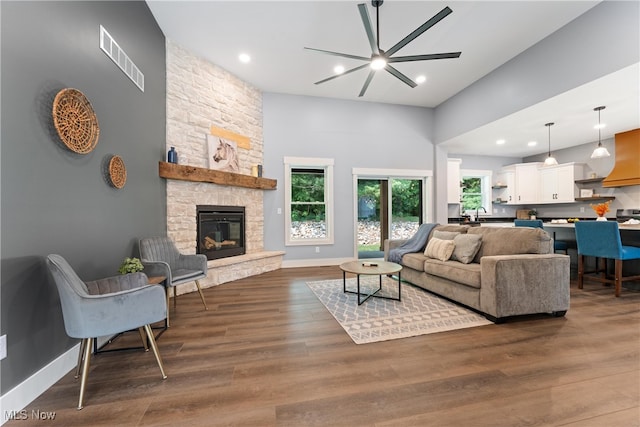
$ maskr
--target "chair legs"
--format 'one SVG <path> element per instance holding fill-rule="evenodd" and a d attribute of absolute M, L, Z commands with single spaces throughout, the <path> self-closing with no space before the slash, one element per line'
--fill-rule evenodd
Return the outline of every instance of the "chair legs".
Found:
<path fill-rule="evenodd" d="M 208 309 L 204 296 L 202 289 L 200 285 L 199 280 L 196 280 L 195 282 L 199 293 L 202 301 L 206 311 Z"/>
<path fill-rule="evenodd" d="M 165 373 L 163 365 L 157 346 L 154 336 L 153 331 L 150 325 L 145 325 L 144 328 L 146 332 L 149 342 L 152 348 L 154 354 L 162 375 L 163 380 L 167 378 Z"/>
<path fill-rule="evenodd" d="M 79 410 L 83 409 L 83 404 L 91 357 L 93 343 L 96 338 L 84 338 L 81 342 L 77 368 L 75 377 L 78 378 L 78 374 L 81 370 L 81 375 L 80 392 L 77 409 Z M 146 351 L 148 351 L 147 345 L 147 341 L 151 346 L 162 375 L 162 380 L 167 378 L 163 365 L 151 326 L 147 324 L 139 328 L 139 331 L 145 344 Z M 146 336 L 143 336 L 143 331 Z"/>
<path fill-rule="evenodd" d="M 83 403 L 90 362 L 92 347 L 93 342 L 94 338 L 84 338 L 83 341 L 83 345 L 81 345 L 81 349 L 84 349 L 84 352 L 82 364 L 82 372 L 81 379 L 79 400 L 77 409 L 80 410 L 83 408 Z"/>

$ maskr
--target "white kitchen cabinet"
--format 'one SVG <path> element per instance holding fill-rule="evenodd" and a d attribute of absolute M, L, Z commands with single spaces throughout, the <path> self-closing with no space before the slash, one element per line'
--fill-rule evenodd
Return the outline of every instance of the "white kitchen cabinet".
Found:
<path fill-rule="evenodd" d="M 460 171 L 461 159 L 449 158 L 447 168 L 447 199 L 449 204 L 459 204 L 461 199 L 460 178 Z"/>
<path fill-rule="evenodd" d="M 539 203 L 570 203 L 575 201 L 575 197 L 580 196 L 577 193 L 579 190 L 574 180 L 583 178 L 583 164 L 570 163 L 551 166 L 543 166 L 538 170 L 539 180 Z"/>
<path fill-rule="evenodd" d="M 526 204 L 537 203 L 539 199 L 538 196 L 539 183 L 538 170 L 542 162 L 533 162 L 531 163 L 523 163 L 514 165 L 515 173 L 515 185 L 514 204 Z"/>

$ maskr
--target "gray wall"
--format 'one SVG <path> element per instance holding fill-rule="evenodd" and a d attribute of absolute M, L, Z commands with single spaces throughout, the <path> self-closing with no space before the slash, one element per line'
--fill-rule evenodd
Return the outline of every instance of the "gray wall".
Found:
<path fill-rule="evenodd" d="M 435 139 L 437 144 L 532 105 L 638 62 L 640 48 L 640 37 L 638 23 L 640 12 L 640 1 L 603 1 L 576 19 L 437 107 L 435 117 L 437 125 Z"/>
<path fill-rule="evenodd" d="M 50 253 L 62 254 L 85 280 L 115 275 L 122 258 L 133 255 L 136 238 L 145 235 L 166 234 L 166 195 L 164 182 L 158 177 L 157 164 L 165 156 L 165 50 L 164 37 L 144 2 L 3 2 L 1 6 L 1 122 L 1 334 L 7 334 L 8 357 L 0 362 L 1 376 L 0 392 L 4 394 L 50 362 L 75 344 L 65 333 L 58 295 L 45 267 L 44 257 Z M 96 112 L 100 127 L 100 138 L 95 150 L 85 155 L 77 155 L 63 147 L 57 138 L 51 117 L 52 100 L 59 90 L 67 87 L 76 88 L 86 95 Z M 145 75 L 145 93 L 141 92 L 99 48 L 99 24 L 105 27 Z M 103 169 L 112 154 L 123 156 L 127 169 L 127 184 L 121 191 L 111 187 L 103 177 Z"/>
<path fill-rule="evenodd" d="M 352 168 L 417 169 L 434 169 L 432 137 L 433 125 L 432 110 L 424 108 L 269 93 L 265 93 L 263 99 L 264 163 L 265 175 L 278 180 L 278 190 L 264 193 L 265 232 L 265 250 L 286 250 L 285 261 L 303 259 L 309 260 L 348 257 L 353 257 L 355 233 L 353 226 L 353 188 Z M 276 213 L 279 207 L 284 212 L 284 181 L 283 160 L 284 156 L 334 158 L 335 241 L 334 245 L 320 247 L 320 253 L 314 253 L 315 246 L 284 246 L 284 216 Z"/>

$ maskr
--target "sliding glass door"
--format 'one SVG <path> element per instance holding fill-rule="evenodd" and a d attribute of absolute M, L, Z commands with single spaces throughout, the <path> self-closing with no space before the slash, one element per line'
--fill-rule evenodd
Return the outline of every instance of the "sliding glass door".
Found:
<path fill-rule="evenodd" d="M 424 179 L 410 179 L 386 177 L 382 178 L 359 177 L 357 181 L 357 249 L 359 258 L 383 258 L 384 239 L 399 239 L 412 237 L 423 220 L 424 204 Z"/>

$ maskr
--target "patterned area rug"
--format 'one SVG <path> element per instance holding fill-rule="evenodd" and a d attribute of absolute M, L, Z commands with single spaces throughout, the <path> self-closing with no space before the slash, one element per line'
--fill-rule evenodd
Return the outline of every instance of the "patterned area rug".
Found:
<path fill-rule="evenodd" d="M 401 301 L 396 301 L 378 298 L 370 298 L 361 305 L 357 305 L 357 294 L 343 293 L 343 281 L 341 279 L 310 282 L 306 283 L 309 287 L 349 335 L 356 344 L 370 343 L 478 326 L 493 324 L 481 315 L 421 289 L 405 283 L 401 285 Z M 397 279 L 384 277 L 382 290 L 379 294 L 397 298 Z M 361 276 L 361 292 L 368 293 L 378 288 L 378 276 Z M 356 278 L 348 278 L 347 283 L 347 290 L 356 291 Z"/>

